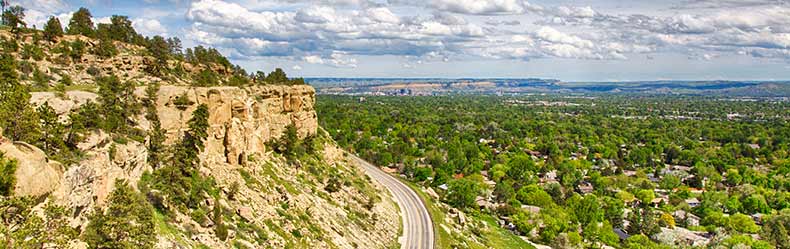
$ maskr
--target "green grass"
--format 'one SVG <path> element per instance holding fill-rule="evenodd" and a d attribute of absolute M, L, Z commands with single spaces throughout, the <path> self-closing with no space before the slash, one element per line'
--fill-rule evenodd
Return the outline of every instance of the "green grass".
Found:
<path fill-rule="evenodd" d="M 185 240 L 181 231 L 177 228 L 167 222 L 167 217 L 163 214 L 158 211 L 154 210 L 154 221 L 156 228 L 155 228 L 158 235 L 163 235 L 171 238 L 176 240 L 179 245 L 191 245 L 191 243 Z"/>
<path fill-rule="evenodd" d="M 536 248 L 511 232 L 499 226 L 496 221 L 495 217 L 488 214 L 478 214 L 470 217 L 483 222 L 489 227 L 483 235 L 487 240 L 486 246 L 489 248 Z"/>
<path fill-rule="evenodd" d="M 97 90 L 97 87 L 94 85 L 78 85 L 74 84 L 76 85 L 66 86 L 65 89 L 67 91 L 79 91 L 94 92 L 94 94 Z"/>

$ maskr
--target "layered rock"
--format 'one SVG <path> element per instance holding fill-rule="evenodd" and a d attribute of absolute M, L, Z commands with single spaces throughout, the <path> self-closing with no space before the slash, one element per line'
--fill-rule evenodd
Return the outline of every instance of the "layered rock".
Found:
<path fill-rule="evenodd" d="M 238 165 L 248 155 L 261 154 L 265 152 L 265 144 L 273 139 L 278 138 L 283 134 L 287 126 L 293 124 L 301 138 L 316 133 L 318 125 L 316 113 L 313 107 L 315 100 L 315 91 L 311 86 L 262 86 L 245 89 L 234 87 L 221 87 L 195 88 L 175 86 L 163 86 L 158 93 L 157 107 L 162 126 L 166 131 L 170 142 L 177 140 L 188 127 L 187 121 L 191 118 L 191 113 L 201 104 L 207 104 L 209 111 L 209 135 L 204 153 L 211 161 L 222 161 Z M 186 96 L 189 104 L 184 105 L 175 100 L 181 96 Z"/>

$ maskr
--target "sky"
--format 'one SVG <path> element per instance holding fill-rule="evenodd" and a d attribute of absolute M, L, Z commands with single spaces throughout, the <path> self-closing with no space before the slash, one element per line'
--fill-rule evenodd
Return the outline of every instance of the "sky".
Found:
<path fill-rule="evenodd" d="M 185 48 L 200 45 L 215 47 L 237 64 L 249 71 L 269 71 L 278 67 L 285 69 L 291 76 L 312 77 L 396 77 L 549 78 L 570 81 L 701 80 L 790 80 L 790 0 L 538 0 L 192 0 L 11 0 L 12 5 L 25 6 L 27 24 L 41 28 L 50 16 L 56 16 L 66 25 L 72 13 L 82 6 L 90 9 L 96 22 L 108 22 L 111 15 L 128 15 L 138 33 L 148 36 L 158 35 L 181 38 Z"/>

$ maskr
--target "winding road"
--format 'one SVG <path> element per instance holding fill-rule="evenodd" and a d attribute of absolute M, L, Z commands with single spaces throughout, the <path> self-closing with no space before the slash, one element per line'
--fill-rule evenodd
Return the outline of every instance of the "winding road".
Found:
<path fill-rule="evenodd" d="M 394 177 L 384 172 L 375 166 L 354 155 L 350 156 L 359 163 L 359 164 L 369 176 L 383 185 L 390 191 L 401 209 L 401 217 L 403 221 L 403 233 L 399 240 L 402 249 L 434 249 L 434 232 L 432 220 L 424 204 L 417 194 L 409 187 Z"/>

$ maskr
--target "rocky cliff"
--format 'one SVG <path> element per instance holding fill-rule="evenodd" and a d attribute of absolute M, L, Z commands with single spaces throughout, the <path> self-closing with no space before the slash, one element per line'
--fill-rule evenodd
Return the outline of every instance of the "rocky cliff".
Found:
<path fill-rule="evenodd" d="M 205 154 L 212 162 L 223 161 L 232 164 L 240 164 L 247 156 L 254 155 L 259 156 L 266 152 L 265 143 L 275 138 L 280 137 L 288 125 L 293 124 L 301 138 L 316 134 L 318 126 L 316 113 L 313 107 L 315 100 L 315 90 L 309 86 L 262 86 L 243 89 L 232 87 L 195 88 L 172 86 L 165 86 L 160 89 L 157 102 L 162 127 L 167 131 L 169 141 L 179 138 L 187 127 L 186 121 L 199 104 L 206 104 L 209 109 L 209 138 L 206 144 Z M 187 96 L 189 105 L 179 105 L 176 100 L 182 96 Z"/>
<path fill-rule="evenodd" d="M 179 86 L 162 86 L 156 100 L 159 119 L 167 134 L 169 145 L 181 137 L 193 110 L 200 104 L 207 104 L 209 111 L 209 135 L 201 155 L 200 172 L 213 178 L 224 194 L 236 191 L 234 198 L 221 198 L 219 204 L 209 200 L 208 206 L 218 205 L 235 213 L 231 218 L 229 240 L 222 241 L 215 236 L 211 223 L 198 223 L 185 213 L 176 215 L 175 220 L 162 220 L 163 226 L 157 229 L 160 248 L 194 247 L 205 246 L 220 248 L 242 245 L 252 248 L 272 247 L 277 248 L 379 248 L 391 246 L 396 240 L 399 223 L 397 207 L 383 188 L 364 176 L 318 126 L 314 106 L 316 93 L 311 86 L 295 86 L 217 87 L 198 88 Z M 135 186 L 144 174 L 153 170 L 146 162 L 148 153 L 144 143 L 133 141 L 120 143 L 102 131 L 95 131 L 78 146 L 85 153 L 81 161 L 71 165 L 62 165 L 47 158 L 42 151 L 30 145 L 0 139 L 0 151 L 21 162 L 17 171 L 16 194 L 38 196 L 49 193 L 55 202 L 66 207 L 72 213 L 71 226 L 81 228 L 87 224 L 90 211 L 105 204 L 116 179 L 125 179 Z M 323 144 L 313 159 L 303 159 L 295 166 L 266 146 L 267 142 L 282 136 L 287 125 L 295 125 L 300 137 L 319 137 Z M 90 92 L 73 91 L 60 98 L 51 93 L 34 93 L 30 101 L 37 105 L 47 102 L 65 119 L 66 114 L 89 101 L 95 101 L 97 95 Z M 142 115 L 137 118 L 138 128 L 148 132 L 150 124 Z M 330 177 L 343 184 L 339 190 L 329 191 Z M 145 90 L 142 86 L 135 92 L 142 100 Z M 84 243 L 76 241 L 74 247 L 84 247 Z M 238 190 L 231 190 L 236 183 Z"/>

